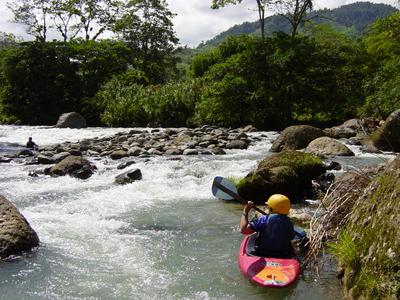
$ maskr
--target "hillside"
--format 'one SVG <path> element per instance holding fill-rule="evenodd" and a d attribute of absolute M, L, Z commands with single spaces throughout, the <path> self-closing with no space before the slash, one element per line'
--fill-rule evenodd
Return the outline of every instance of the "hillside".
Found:
<path fill-rule="evenodd" d="M 358 36 L 362 35 L 366 28 L 377 19 L 385 17 L 397 11 L 397 9 L 389 5 L 383 4 L 378 4 L 367 2 L 358 2 L 346 5 L 345 5 L 335 9 L 326 9 L 314 11 L 309 14 L 315 24 L 324 23 L 329 24 L 337 30 L 353 36 Z M 239 25 L 236 25 L 214 37 L 214 38 L 199 45 L 198 48 L 201 49 L 212 47 L 217 45 L 223 41 L 226 37 L 244 34 L 259 34 L 259 24 L 258 20 L 253 22 L 245 22 Z M 267 18 L 266 17 L 265 30 L 266 35 L 270 35 L 274 32 L 281 31 L 289 33 L 290 26 L 287 20 L 281 16 L 275 15 Z"/>

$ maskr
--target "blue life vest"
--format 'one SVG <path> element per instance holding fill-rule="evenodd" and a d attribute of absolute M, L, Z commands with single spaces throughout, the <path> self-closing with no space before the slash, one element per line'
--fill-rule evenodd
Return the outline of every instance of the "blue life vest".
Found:
<path fill-rule="evenodd" d="M 268 215 L 265 215 L 250 223 L 251 228 L 258 233 L 256 244 L 256 252 L 265 256 L 276 257 L 286 257 L 293 254 L 291 240 L 294 239 L 294 226 L 287 215 L 275 214 Z"/>

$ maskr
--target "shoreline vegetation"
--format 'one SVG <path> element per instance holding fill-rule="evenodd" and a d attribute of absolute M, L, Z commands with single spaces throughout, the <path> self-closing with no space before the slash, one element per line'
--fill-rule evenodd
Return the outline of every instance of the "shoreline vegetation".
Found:
<path fill-rule="evenodd" d="M 334 139 L 345 138 L 369 152 L 389 151 L 400 152 L 400 41 L 398 37 L 400 16 L 398 11 L 373 23 L 360 38 L 351 37 L 326 24 L 313 24 L 292 35 L 280 32 L 264 37 L 243 35 L 228 38 L 216 47 L 197 53 L 184 68 L 178 64 L 180 54 L 171 21 L 172 15 L 164 1 L 149 2 L 146 7 L 127 7 L 118 22 L 104 24 L 118 34 L 119 39 L 97 40 L 87 30 L 85 38 L 66 38 L 62 41 L 47 41 L 45 31 L 39 31 L 35 41 L 24 42 L 7 33 L 0 37 L 0 124 L 54 125 L 61 114 L 72 111 L 81 114 L 88 126 L 131 127 L 163 127 L 169 129 L 146 133 L 133 131 L 128 134 L 118 134 L 110 138 L 87 140 L 77 143 L 67 143 L 41 148 L 37 153 L 27 150 L 14 156 L 0 158 L 2 163 L 17 161 L 22 163 L 54 165 L 43 170 L 43 174 L 55 176 L 69 175 L 87 180 L 97 168 L 82 156 L 109 157 L 116 160 L 133 156 L 143 158 L 153 155 L 223 155 L 226 149 L 246 149 L 255 140 L 245 133 L 255 130 L 284 130 L 272 147 L 279 153 L 268 157 L 244 179 L 237 179 L 239 193 L 257 194 L 284 190 L 290 192 L 294 186 L 299 193 L 311 188 L 311 181 L 324 174 L 326 169 L 320 157 L 355 154 Z M 400 297 L 399 177 L 400 163 L 398 157 L 383 167 L 351 174 L 346 173 L 322 194 L 321 208 L 326 213 L 311 220 L 310 252 L 306 258 L 309 263 L 315 261 L 326 245 L 339 260 L 341 267 L 339 275 L 350 298 L 395 299 Z M 125 184 L 142 178 L 140 170 L 136 169 L 123 173 L 118 182 Z M 141 20 L 136 11 L 147 11 L 152 17 Z M 316 168 L 316 172 L 307 173 L 309 168 Z M 122 169 L 134 164 L 125 164 Z"/>

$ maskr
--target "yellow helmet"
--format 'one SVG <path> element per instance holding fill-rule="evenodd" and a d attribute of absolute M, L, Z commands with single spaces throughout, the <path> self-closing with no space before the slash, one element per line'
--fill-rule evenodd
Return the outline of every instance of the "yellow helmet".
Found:
<path fill-rule="evenodd" d="M 271 195 L 266 203 L 269 207 L 273 209 L 273 211 L 279 214 L 282 214 L 287 215 L 289 212 L 291 205 L 289 198 L 281 194 L 274 194 L 272 195 Z"/>

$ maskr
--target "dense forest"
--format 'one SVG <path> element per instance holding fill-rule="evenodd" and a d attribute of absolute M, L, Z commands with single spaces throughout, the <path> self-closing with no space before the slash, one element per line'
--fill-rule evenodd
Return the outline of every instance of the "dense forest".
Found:
<path fill-rule="evenodd" d="M 307 17 L 311 22 L 303 24 L 301 31 L 306 34 L 309 29 L 309 25 L 322 24 L 327 24 L 334 28 L 338 32 L 344 33 L 353 37 L 361 37 L 366 31 L 370 25 L 378 19 L 384 18 L 396 12 L 398 10 L 390 5 L 382 4 L 378 4 L 367 2 L 357 2 L 332 9 L 326 9 L 311 11 Z M 212 39 L 201 43 L 198 47 L 200 49 L 213 47 L 218 45 L 229 36 L 248 35 L 260 35 L 260 30 L 259 23 L 256 21 L 252 22 L 246 22 L 236 25 L 225 31 L 219 34 Z M 265 19 L 265 34 L 270 36 L 275 32 L 281 31 L 290 34 L 290 22 L 279 14 L 275 14 Z"/>
<path fill-rule="evenodd" d="M 291 124 L 302 123 L 325 125 L 337 123 L 354 116 L 383 118 L 399 107 L 400 101 L 400 13 L 389 7 L 393 13 L 388 15 L 388 5 L 379 6 L 386 16 L 382 18 L 370 15 L 370 10 L 360 10 L 357 14 L 343 7 L 338 9 L 345 22 L 364 19 L 364 23 L 347 23 L 346 27 L 354 27 L 360 32 L 359 36 L 350 35 L 329 24 L 309 20 L 306 30 L 299 30 L 294 34 L 278 31 L 264 37 L 257 35 L 242 35 L 228 37 L 216 47 L 199 51 L 192 57 L 186 57 L 190 67 L 184 68 L 179 61 L 178 41 L 172 27 L 173 14 L 164 0 L 128 1 L 105 0 L 89 1 L 64 1 L 24 0 L 8 4 L 17 22 L 25 24 L 36 40 L 25 43 L 7 32 L 0 35 L 0 123 L 6 123 L 54 125 L 62 112 L 79 111 L 87 120 L 89 125 L 124 126 L 197 126 L 203 124 L 213 124 L 230 127 L 252 124 L 261 129 L 278 129 Z M 60 31 L 61 40 L 48 41 L 48 29 Z M 114 39 L 99 39 L 105 30 L 114 32 Z M 357 6 L 377 7 L 368 3 Z M 367 20 L 374 20 L 367 28 Z M 265 30 L 270 30 L 266 21 Z M 60 5 L 68 3 L 77 6 Z"/>

